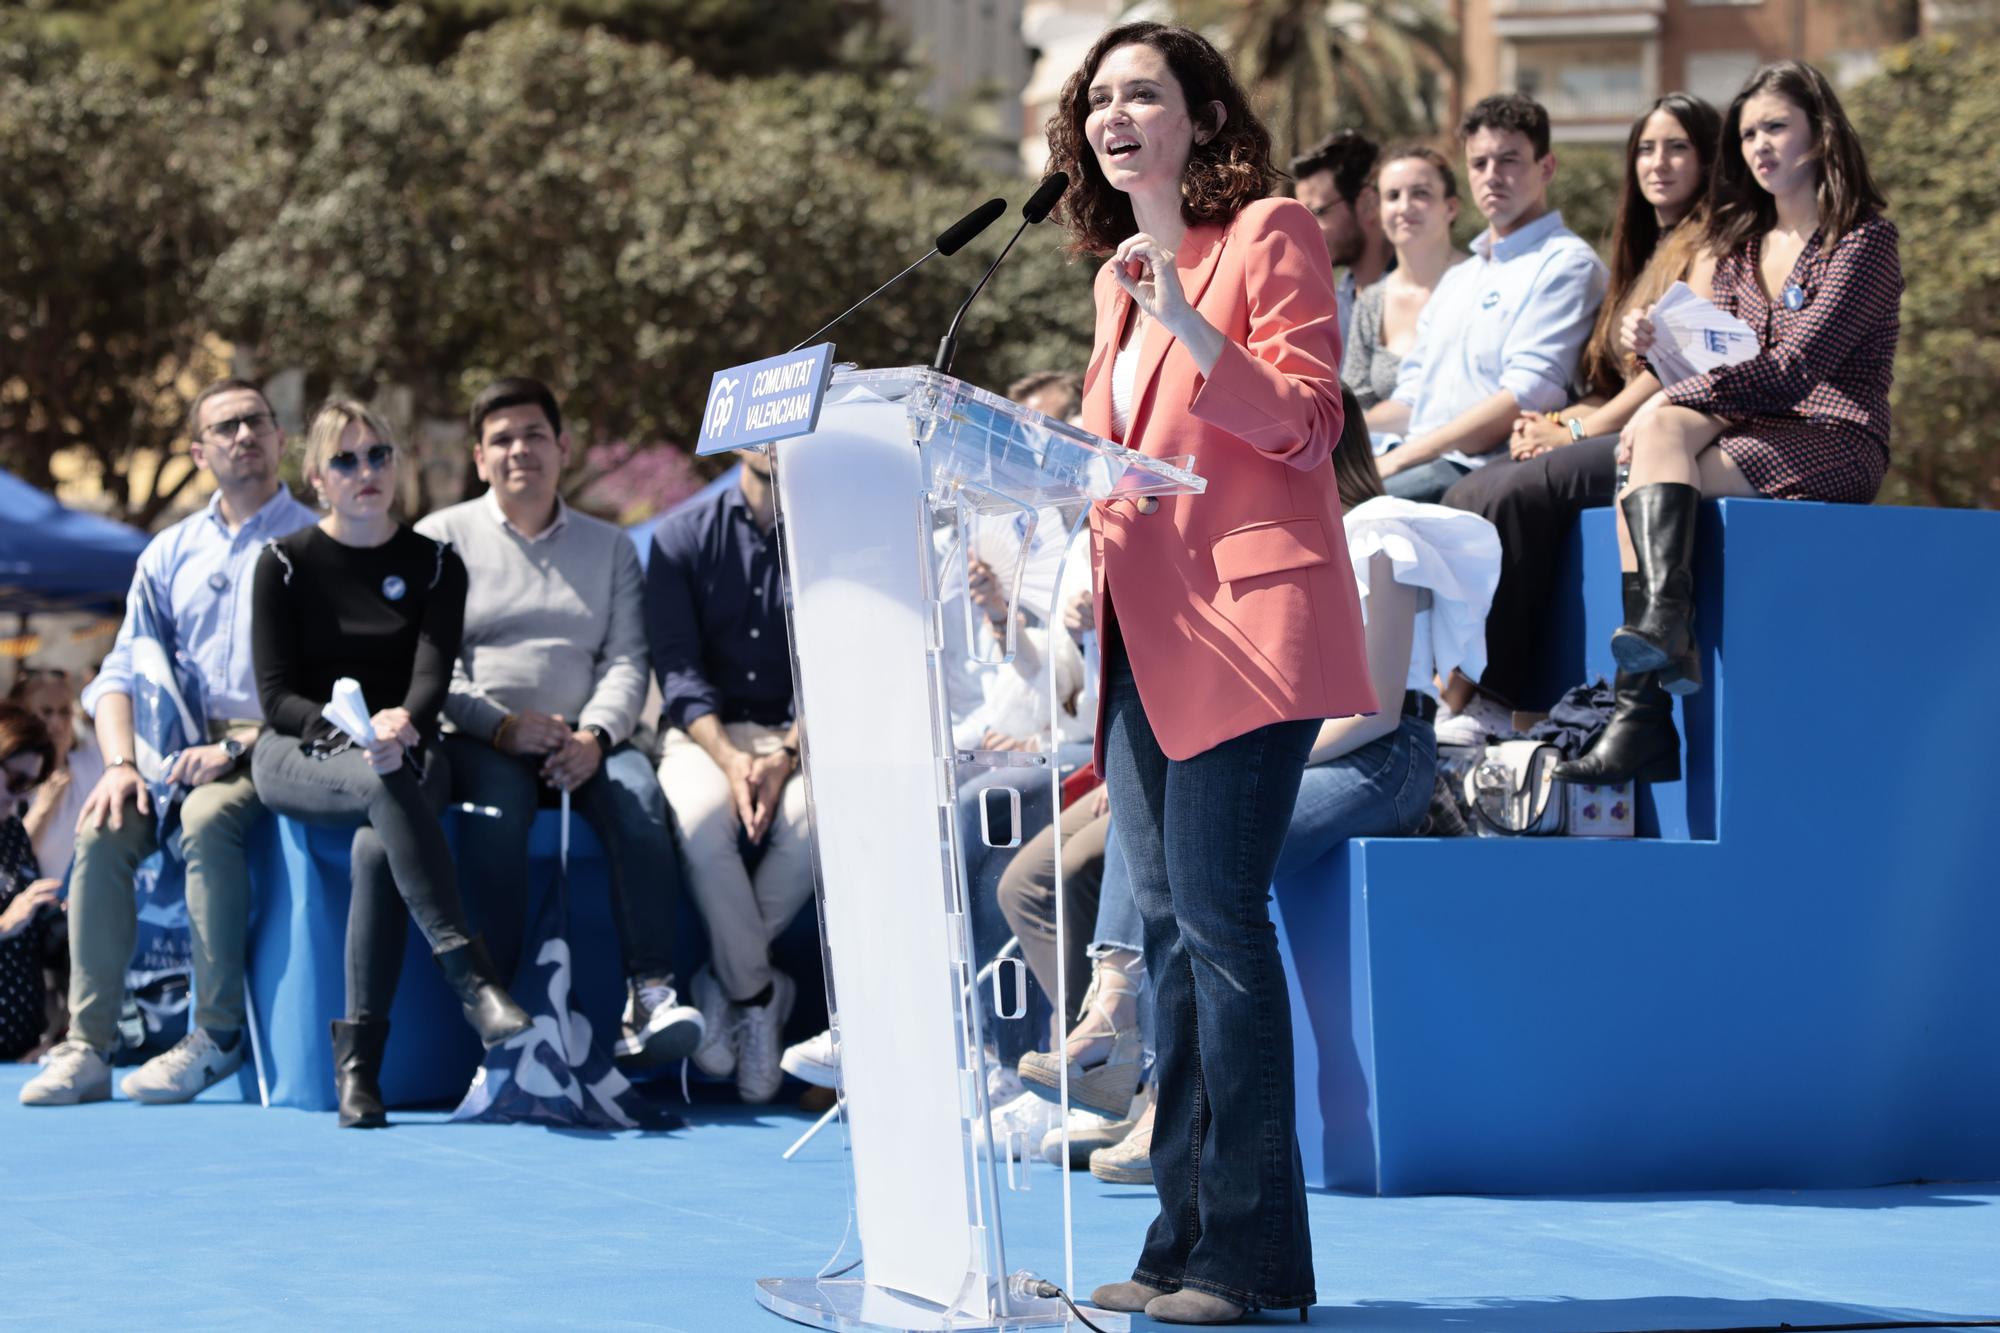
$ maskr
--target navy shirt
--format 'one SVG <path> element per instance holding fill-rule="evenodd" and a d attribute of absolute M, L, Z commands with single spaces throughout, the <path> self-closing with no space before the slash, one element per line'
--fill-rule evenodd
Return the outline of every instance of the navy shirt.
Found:
<path fill-rule="evenodd" d="M 664 723 L 684 730 L 697 718 L 714 712 L 723 723 L 746 721 L 768 726 L 788 725 L 793 715 L 793 685 L 781 574 L 778 533 L 760 530 L 738 486 L 729 486 L 713 498 L 672 511 L 656 528 L 645 580 L 644 613 L 651 658 L 662 690 Z"/>

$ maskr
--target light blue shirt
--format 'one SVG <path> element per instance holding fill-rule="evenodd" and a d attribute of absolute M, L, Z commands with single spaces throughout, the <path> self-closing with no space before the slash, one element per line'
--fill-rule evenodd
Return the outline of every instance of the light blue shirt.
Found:
<path fill-rule="evenodd" d="M 263 545 L 316 522 L 318 515 L 283 487 L 233 534 L 221 516 L 218 493 L 204 508 L 159 533 L 140 554 L 134 581 L 135 593 L 142 581 L 149 583 L 157 604 L 173 625 L 177 649 L 194 663 L 202 678 L 209 720 L 262 718 L 251 649 L 252 576 Z M 128 613 L 112 649 L 82 697 L 85 712 L 95 714 L 98 700 L 108 693 L 130 694 L 132 687 L 131 643 L 133 620 Z"/>
<path fill-rule="evenodd" d="M 1511 392 L 1522 411 L 1543 412 L 1565 405 L 1580 354 L 1589 336 L 1606 288 L 1606 270 L 1589 245 L 1564 226 L 1560 212 L 1553 211 L 1511 235 L 1496 240 L 1489 228 L 1472 242 L 1473 257 L 1447 270 L 1420 317 L 1415 342 L 1400 367 L 1393 399 L 1412 408 L 1406 439 L 1416 439 L 1443 426 L 1503 389 Z M 1502 456 L 1503 434 L 1492 453 L 1472 454 L 1456 451 L 1443 456 L 1472 468 Z"/>

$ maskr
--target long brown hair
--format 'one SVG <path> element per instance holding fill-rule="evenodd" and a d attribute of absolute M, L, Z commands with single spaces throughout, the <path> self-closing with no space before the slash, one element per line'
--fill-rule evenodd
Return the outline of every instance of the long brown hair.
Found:
<path fill-rule="evenodd" d="M 1333 467 L 1342 511 L 1350 510 L 1369 500 L 1384 495 L 1385 491 L 1373 453 L 1369 428 L 1362 408 L 1352 391 L 1343 384 L 1341 391 L 1344 418 L 1341 434 L 1333 451 Z"/>
<path fill-rule="evenodd" d="M 1065 171 L 1072 182 L 1055 215 L 1070 233 L 1072 254 L 1106 255 L 1137 230 L 1129 196 L 1112 186 L 1101 172 L 1085 133 L 1090 85 L 1103 59 L 1115 48 L 1138 43 L 1160 52 L 1181 89 L 1196 125 L 1216 131 L 1193 147 L 1182 177 L 1182 218 L 1189 226 L 1230 221 L 1248 204 L 1271 194 L 1279 178 L 1271 160 L 1271 138 L 1220 52 L 1206 38 L 1182 26 L 1139 21 L 1114 27 L 1101 36 L 1063 87 L 1056 110 L 1046 124 L 1050 169 Z M 1224 112 L 1219 129 L 1209 123 L 1212 103 L 1220 103 Z"/>
<path fill-rule="evenodd" d="M 1653 206 L 1646 200 L 1640 186 L 1637 155 L 1646 124 L 1655 113 L 1664 111 L 1678 122 L 1697 152 L 1701 177 L 1686 221 L 1697 219 L 1713 177 L 1721 136 L 1721 117 L 1711 104 L 1690 94 L 1676 92 L 1660 97 L 1633 121 L 1626 142 L 1624 179 L 1619 203 L 1609 238 L 1611 257 L 1609 281 L 1597 321 L 1584 352 L 1581 367 L 1584 382 L 1603 395 L 1616 394 L 1628 377 L 1617 347 L 1618 325 L 1630 294 L 1652 258 L 1664 234 Z"/>
<path fill-rule="evenodd" d="M 1871 175 L 1859 137 L 1828 80 L 1817 68 L 1800 61 L 1786 60 L 1764 66 L 1752 75 L 1724 112 L 1720 154 L 1711 185 L 1708 228 L 1710 247 L 1720 255 L 1746 247 L 1750 240 L 1776 225 L 1775 200 L 1754 178 L 1741 152 L 1741 120 L 1744 104 L 1758 94 L 1771 93 L 1801 108 L 1813 135 L 1812 157 L 1818 168 L 1817 201 L 1823 244 L 1828 249 L 1867 218 L 1888 208 L 1886 200 Z"/>
<path fill-rule="evenodd" d="M 0 702 L 0 764 L 24 753 L 39 757 L 40 767 L 34 783 L 38 785 L 49 777 L 55 766 L 55 746 L 46 726 L 36 714 L 17 704 Z M 0 807 L 0 816 L 9 813 L 5 807 Z"/>

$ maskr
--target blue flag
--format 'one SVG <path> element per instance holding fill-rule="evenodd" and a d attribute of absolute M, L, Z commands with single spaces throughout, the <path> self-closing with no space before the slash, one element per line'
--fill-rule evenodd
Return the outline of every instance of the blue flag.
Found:
<path fill-rule="evenodd" d="M 561 863 L 540 915 L 532 964 L 523 971 L 533 979 L 520 984 L 514 997 L 533 1016 L 533 1026 L 490 1051 L 451 1120 L 455 1122 L 536 1123 L 565 1128 L 636 1129 L 648 1118 L 648 1109 L 596 1039 L 589 1020 L 570 1004 L 572 965 L 568 939 L 567 859 L 570 812 L 569 793 L 562 793 Z"/>
<path fill-rule="evenodd" d="M 127 990 L 137 999 L 142 1031 L 127 1034 L 128 1043 L 146 1050 L 173 1043 L 187 1022 L 186 1007 L 192 967 L 190 929 L 185 896 L 185 868 L 180 835 L 180 803 L 189 790 L 165 777 L 181 751 L 207 741 L 206 706 L 200 674 L 178 648 L 172 622 L 158 607 L 151 583 L 143 574 L 136 580 L 127 604 L 133 677 L 131 685 L 136 766 L 149 791 L 160 849 L 140 863 L 133 878 L 139 931 L 127 973 Z"/>

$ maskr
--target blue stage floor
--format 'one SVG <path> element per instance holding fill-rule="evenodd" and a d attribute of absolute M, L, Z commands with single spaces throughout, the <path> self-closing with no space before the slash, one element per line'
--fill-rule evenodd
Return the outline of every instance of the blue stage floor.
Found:
<path fill-rule="evenodd" d="M 815 1273 L 840 1240 L 846 1207 L 845 1156 L 832 1130 L 787 1164 L 778 1155 L 811 1121 L 801 1114 L 698 1102 L 677 1131 L 615 1138 L 527 1129 L 447 1126 L 440 1115 L 406 1115 L 387 1133 L 338 1132 L 333 1117 L 211 1101 L 184 1108 L 141 1108 L 121 1101 L 72 1110 L 26 1110 L 16 1100 L 29 1069 L 0 1065 L 0 1323 L 38 1329 L 538 1327 L 771 1331 L 791 1327 L 753 1304 L 753 1278 Z M 1854 1191 L 1584 1198 L 1370 1198 L 1315 1194 L 1311 1208 L 1321 1302 L 1310 1324 L 1347 1330 L 1568 1333 L 2000 1318 L 2000 1185 L 1929 1185 Z M 1077 1177 L 1078 1285 L 1125 1276 L 1153 1206 L 1150 1192 Z M 1036 1202 L 1054 1211 L 1053 1173 L 1036 1180 Z M 1264 1325 L 1297 1327 L 1274 1313 Z"/>

